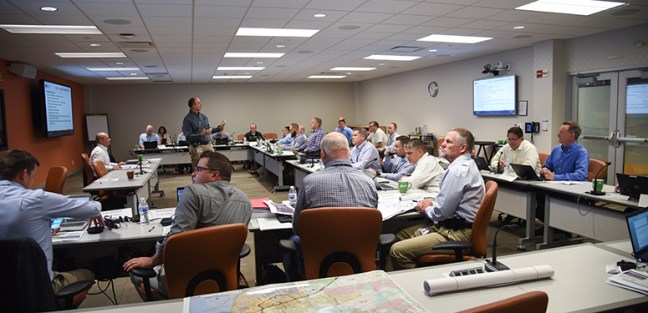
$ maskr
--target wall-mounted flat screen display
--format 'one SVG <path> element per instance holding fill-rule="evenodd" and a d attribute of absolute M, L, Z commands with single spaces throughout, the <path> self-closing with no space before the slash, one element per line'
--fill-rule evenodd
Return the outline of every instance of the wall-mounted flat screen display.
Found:
<path fill-rule="evenodd" d="M 473 82 L 473 114 L 479 116 L 497 116 L 508 115 L 510 116 L 517 115 L 517 92 L 516 75 L 509 76 L 497 76 L 490 78 L 475 80 Z"/>
<path fill-rule="evenodd" d="M 54 137 L 70 135 L 74 133 L 72 97 L 72 89 L 68 86 L 45 80 L 41 80 L 42 109 L 41 116 L 43 120 L 44 137 Z"/>

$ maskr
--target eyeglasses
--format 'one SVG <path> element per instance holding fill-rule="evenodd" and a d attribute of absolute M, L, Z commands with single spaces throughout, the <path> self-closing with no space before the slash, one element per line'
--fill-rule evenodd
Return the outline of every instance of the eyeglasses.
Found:
<path fill-rule="evenodd" d="M 211 171 L 216 171 L 216 170 L 203 167 L 199 166 L 195 166 L 194 171 L 194 172 Z"/>
<path fill-rule="evenodd" d="M 508 141 L 511 142 L 519 140 L 521 138 L 507 138 Z"/>

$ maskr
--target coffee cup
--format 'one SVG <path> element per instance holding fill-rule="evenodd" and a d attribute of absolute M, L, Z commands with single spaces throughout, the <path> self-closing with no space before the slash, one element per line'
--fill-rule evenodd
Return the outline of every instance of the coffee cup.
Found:
<path fill-rule="evenodd" d="M 128 180 L 133 180 L 134 178 L 134 171 L 128 171 L 126 172 Z"/>
<path fill-rule="evenodd" d="M 398 189 L 401 194 L 405 194 L 412 186 L 411 182 L 403 181 L 399 181 L 398 184 Z"/>
<path fill-rule="evenodd" d="M 283 148 L 279 147 L 277 149 L 277 153 L 278 155 L 282 155 L 283 153 Z"/>
<path fill-rule="evenodd" d="M 594 179 L 592 182 L 592 186 L 593 190 L 597 192 L 601 192 L 603 188 L 604 184 L 604 181 L 600 179 Z"/>

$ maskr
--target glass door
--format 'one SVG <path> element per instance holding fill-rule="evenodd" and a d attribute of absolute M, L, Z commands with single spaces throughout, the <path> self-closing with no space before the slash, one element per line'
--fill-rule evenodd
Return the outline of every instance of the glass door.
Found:
<path fill-rule="evenodd" d="M 573 93 L 574 113 L 583 130 L 579 143 L 588 150 L 590 158 L 608 161 L 612 163 L 607 172 L 608 184 L 616 184 L 615 173 L 619 172 L 633 174 L 648 175 L 648 110 L 648 78 L 641 78 L 642 73 L 637 70 L 588 75 L 584 76 L 574 76 L 572 80 Z"/>

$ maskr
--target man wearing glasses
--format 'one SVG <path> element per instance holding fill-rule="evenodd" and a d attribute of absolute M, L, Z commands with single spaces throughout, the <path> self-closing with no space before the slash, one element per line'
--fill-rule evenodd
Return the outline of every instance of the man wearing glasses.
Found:
<path fill-rule="evenodd" d="M 541 167 L 537 150 L 535 146 L 523 138 L 523 130 L 519 127 L 515 126 L 508 129 L 507 134 L 508 144 L 504 145 L 493 157 L 491 161 L 491 166 L 500 169 L 502 169 L 507 162 L 510 164 L 517 164 L 528 165 L 533 167 L 537 175 L 540 173 Z"/>
<path fill-rule="evenodd" d="M 129 260 L 123 266 L 124 270 L 129 271 L 135 268 L 153 268 L 157 273 L 157 281 L 151 281 L 151 286 L 164 295 L 167 295 L 164 270 L 162 260 L 165 244 L 170 236 L 184 231 L 213 226 L 240 223 L 247 225 L 251 217 L 252 207 L 249 199 L 245 193 L 230 183 L 232 168 L 230 161 L 222 154 L 212 151 L 206 151 L 201 154 L 196 166 L 192 175 L 192 184 L 185 188 L 176 210 L 174 219 L 169 232 L 162 240 L 157 242 L 155 255 L 151 257 L 140 257 Z M 139 294 L 140 291 L 141 278 L 131 275 L 131 279 Z M 145 295 L 140 293 L 141 298 L 145 300 Z"/>

